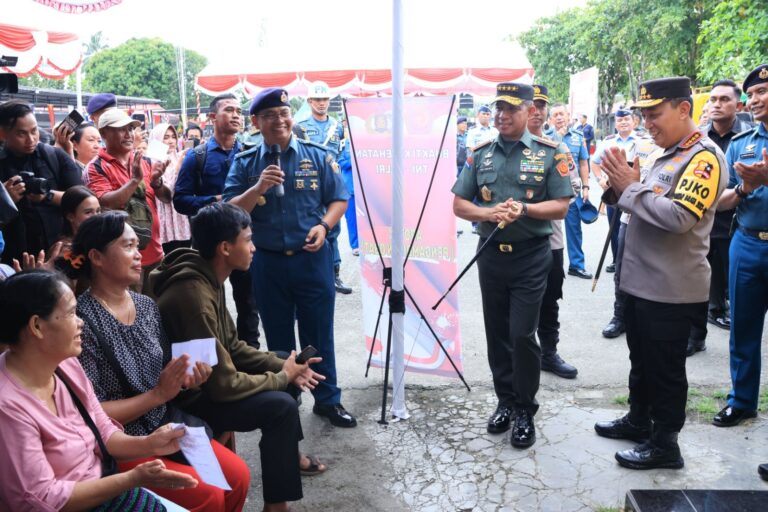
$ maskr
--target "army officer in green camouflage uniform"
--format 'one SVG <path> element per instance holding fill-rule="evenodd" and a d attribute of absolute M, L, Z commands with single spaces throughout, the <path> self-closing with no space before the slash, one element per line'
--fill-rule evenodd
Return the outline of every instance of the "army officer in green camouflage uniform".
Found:
<path fill-rule="evenodd" d="M 552 261 L 549 238 L 552 232 L 551 221 L 565 218 L 573 191 L 570 181 L 568 159 L 558 143 L 531 135 L 527 129 L 528 118 L 533 110 L 533 87 L 518 83 L 502 83 L 497 86 L 494 123 L 499 132 L 498 137 L 475 148 L 452 190 L 455 195 L 453 209 L 458 217 L 479 223 L 480 244 L 484 243 L 501 221 L 507 226 L 498 232 L 478 259 L 478 266 L 489 360 L 499 405 L 487 424 L 489 433 L 500 433 L 508 430 L 513 419 L 512 445 L 519 448 L 530 447 L 535 441 L 534 415 L 539 407 L 535 397 L 539 387 L 541 350 L 535 339 L 539 311 Z"/>

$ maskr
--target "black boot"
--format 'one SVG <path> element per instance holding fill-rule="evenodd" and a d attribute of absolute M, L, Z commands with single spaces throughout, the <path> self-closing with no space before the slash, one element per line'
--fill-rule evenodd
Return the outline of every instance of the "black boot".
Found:
<path fill-rule="evenodd" d="M 569 379 L 575 379 L 579 371 L 575 367 L 567 363 L 560 357 L 556 351 L 542 354 L 541 363 L 541 370 L 544 371 L 550 372 L 562 378 Z"/>
<path fill-rule="evenodd" d="M 678 433 L 662 431 L 654 429 L 650 440 L 640 444 L 632 449 L 619 451 L 615 455 L 617 462 L 622 466 L 627 468 L 641 470 L 662 468 L 675 469 L 681 469 L 684 465 L 684 461 L 681 455 L 678 443 Z"/>
<path fill-rule="evenodd" d="M 624 416 L 616 420 L 610 421 L 597 422 L 594 426 L 596 433 L 603 437 L 614 439 L 625 439 L 635 441 L 639 443 L 646 441 L 651 437 L 651 422 L 649 414 L 649 408 L 646 406 L 630 404 L 630 411 Z"/>
<path fill-rule="evenodd" d="M 352 289 L 344 284 L 340 277 L 340 269 L 339 265 L 334 267 L 335 279 L 335 288 L 336 292 L 343 294 L 352 294 Z"/>
<path fill-rule="evenodd" d="M 689 357 L 693 355 L 697 352 L 706 351 L 706 344 L 705 340 L 700 340 L 700 341 L 689 338 L 688 341 L 686 353 L 686 357 Z"/>

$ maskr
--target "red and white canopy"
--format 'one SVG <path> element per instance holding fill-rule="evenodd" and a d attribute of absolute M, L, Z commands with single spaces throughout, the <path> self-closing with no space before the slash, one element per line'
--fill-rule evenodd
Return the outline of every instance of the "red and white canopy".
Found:
<path fill-rule="evenodd" d="M 12 57 L 18 57 L 18 63 L 14 68 L 0 67 L 1 72 L 12 72 L 22 77 L 37 73 L 47 78 L 60 79 L 74 72 L 82 62 L 82 45 L 77 35 L 63 32 L 44 31 L 11 25 L 0 24 L 0 55 Z"/>
<path fill-rule="evenodd" d="M 310 83 L 320 80 L 327 83 L 333 94 L 360 96 L 391 93 L 391 63 L 387 49 L 377 50 L 365 45 L 349 45 L 343 52 L 311 54 L 303 51 L 294 55 L 286 54 L 285 50 L 273 51 L 261 49 L 245 54 L 249 63 L 235 69 L 210 64 L 196 76 L 196 88 L 211 96 L 242 89 L 249 97 L 266 87 L 282 87 L 293 95 L 305 96 Z M 472 55 L 468 47 L 450 48 L 432 48 L 432 55 L 414 55 L 405 50 L 405 94 L 411 94 L 418 92 L 433 94 L 471 93 L 482 96 L 494 95 L 496 83 L 507 81 L 532 83 L 534 71 L 521 48 L 510 42 L 491 47 L 486 47 Z"/>

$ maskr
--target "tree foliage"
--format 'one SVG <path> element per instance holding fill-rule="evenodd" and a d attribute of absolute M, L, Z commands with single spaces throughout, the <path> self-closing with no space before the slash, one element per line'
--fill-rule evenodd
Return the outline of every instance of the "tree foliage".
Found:
<path fill-rule="evenodd" d="M 84 66 L 84 88 L 91 91 L 110 92 L 116 94 L 163 99 L 165 108 L 176 108 L 180 107 L 179 86 L 175 50 L 174 46 L 157 38 L 151 39 L 132 39 L 118 46 L 95 53 Z M 207 63 L 205 57 L 191 50 L 184 50 L 187 98 L 194 98 L 193 88 L 195 75 L 200 72 Z"/>
<path fill-rule="evenodd" d="M 768 61 L 768 7 L 765 2 L 750 0 L 728 0 L 719 3 L 714 9 L 711 17 L 703 21 L 698 39 L 702 51 L 696 64 L 700 79 L 707 83 L 711 83 L 721 78 L 728 77 L 739 80 L 746 77 L 749 71 L 758 65 Z"/>

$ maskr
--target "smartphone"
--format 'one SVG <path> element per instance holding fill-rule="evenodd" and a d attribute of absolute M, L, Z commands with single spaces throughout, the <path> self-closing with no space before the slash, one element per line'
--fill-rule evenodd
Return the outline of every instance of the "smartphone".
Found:
<path fill-rule="evenodd" d="M 305 364 L 310 358 L 314 357 L 317 353 L 317 349 L 310 345 L 309 345 L 303 349 L 300 354 L 296 356 L 295 360 L 297 364 Z"/>
<path fill-rule="evenodd" d="M 193 139 L 189 139 L 184 142 L 184 149 L 193 149 L 195 146 L 195 140 Z"/>
<path fill-rule="evenodd" d="M 84 122 L 83 116 L 76 110 L 72 110 L 65 118 L 60 125 L 67 126 L 70 130 L 74 132 L 77 127 Z"/>

